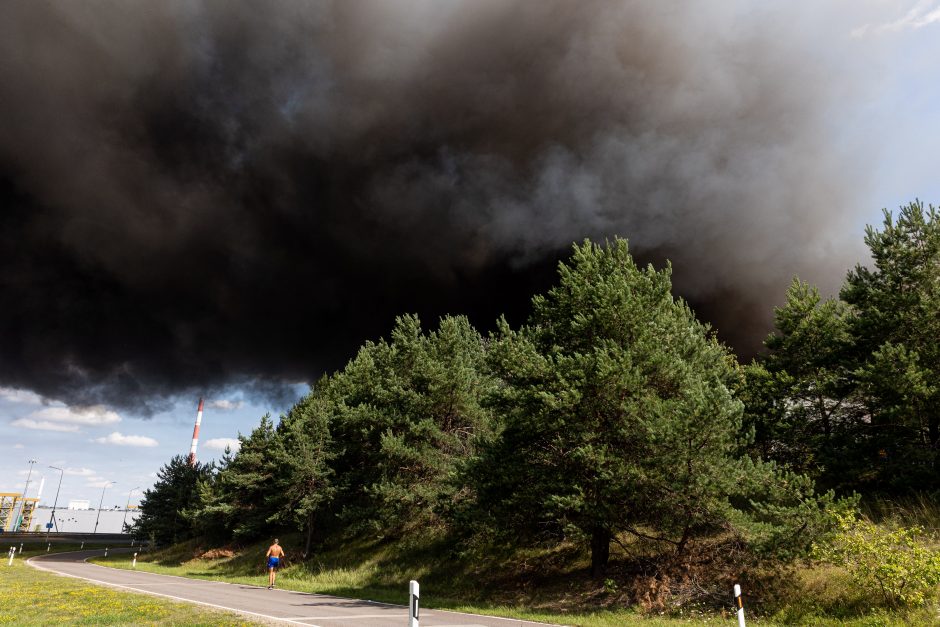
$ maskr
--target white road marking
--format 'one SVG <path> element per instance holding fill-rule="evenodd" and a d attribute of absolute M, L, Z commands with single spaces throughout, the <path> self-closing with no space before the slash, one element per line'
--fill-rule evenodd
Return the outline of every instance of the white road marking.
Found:
<path fill-rule="evenodd" d="M 175 600 L 221 609 L 237 613 L 261 617 L 266 619 L 311 627 L 319 627 L 319 626 L 286 618 L 282 618 L 250 611 L 175 596 L 108 582 L 66 573 L 61 573 L 32 563 L 32 557 L 26 561 L 31 567 L 58 575 L 65 576 L 92 582 L 111 587 L 134 591 L 143 594 L 168 598 Z"/>
<path fill-rule="evenodd" d="M 326 617 L 299 617 L 281 618 L 259 613 L 174 596 L 70 574 L 57 572 L 31 563 L 35 556 L 27 559 L 26 563 L 35 568 L 56 574 L 99 583 L 105 585 L 173 599 L 207 606 L 243 614 L 258 616 L 272 620 L 315 627 L 321 626 L 299 621 L 308 620 L 337 620 L 374 617 L 365 615 Z M 265 590 L 265 586 L 256 586 L 251 584 L 233 583 L 191 578 L 145 571 L 127 571 L 135 573 L 180 579 L 191 585 L 204 584 L 249 587 Z M 279 590 L 306 596 L 315 596 L 369 603 L 375 605 L 398 608 L 408 610 L 407 606 L 376 601 L 297 591 Z M 428 613 L 444 613 L 457 616 L 480 617 L 489 620 L 511 621 L 517 623 L 529 622 L 516 618 L 493 616 L 439 609 L 426 608 Z M 92 558 L 101 556 L 94 555 L 84 558 L 83 563 L 112 571 L 127 570 L 114 568 L 88 562 Z M 434 625 L 433 627 L 485 627 L 475 623 L 469 624 Z M 561 625 L 545 623 L 536 623 L 548 627 L 565 627 Z M 52 555 L 85 552 L 83 551 L 69 551 Z M 377 615 L 376 618 L 384 618 L 389 615 Z M 139 585 L 161 585 L 159 584 L 135 584 Z"/>
<path fill-rule="evenodd" d="M 323 616 L 301 616 L 291 617 L 284 620 L 325 620 L 330 621 L 356 619 L 379 618 L 389 618 L 389 614 L 380 614 L 382 615 L 374 614 L 372 615 L 364 614 L 358 615 L 345 615 Z"/>

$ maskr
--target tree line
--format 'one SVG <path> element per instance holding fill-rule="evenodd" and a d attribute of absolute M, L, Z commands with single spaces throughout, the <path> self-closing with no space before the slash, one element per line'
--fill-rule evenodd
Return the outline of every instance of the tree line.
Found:
<path fill-rule="evenodd" d="M 199 536 L 218 542 L 246 543 L 280 528 L 303 532 L 307 555 L 317 538 L 374 534 L 390 538 L 433 532 L 453 538 L 454 544 L 521 547 L 574 541 L 590 551 L 592 576 L 604 577 L 612 544 L 629 538 L 650 546 L 666 569 L 690 562 L 702 547 L 734 546 L 722 554 L 783 561 L 806 554 L 813 540 L 862 494 L 936 490 L 940 415 L 940 346 L 940 222 L 935 211 L 915 202 L 865 234 L 874 265 L 852 269 L 838 298 L 823 300 L 816 289 L 795 278 L 761 357 L 744 366 L 671 290 L 671 268 L 638 267 L 625 240 L 575 245 L 570 259 L 560 264 L 556 286 L 533 298 L 530 318 L 517 329 L 502 318 L 486 337 L 462 316 L 445 316 L 427 331 L 415 315 L 398 317 L 389 338 L 366 343 L 342 370 L 324 376 L 278 421 L 268 416 L 217 463 L 192 466 L 180 455 L 164 466 L 143 501 L 134 532 L 164 544 Z"/>

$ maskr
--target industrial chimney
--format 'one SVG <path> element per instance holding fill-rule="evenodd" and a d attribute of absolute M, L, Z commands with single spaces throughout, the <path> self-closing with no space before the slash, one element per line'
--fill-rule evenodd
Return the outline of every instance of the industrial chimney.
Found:
<path fill-rule="evenodd" d="M 196 418 L 189 457 L 189 462 L 191 466 L 196 466 L 196 455 L 198 440 L 200 426 L 203 413 L 203 400 L 201 397 L 199 400 Z"/>

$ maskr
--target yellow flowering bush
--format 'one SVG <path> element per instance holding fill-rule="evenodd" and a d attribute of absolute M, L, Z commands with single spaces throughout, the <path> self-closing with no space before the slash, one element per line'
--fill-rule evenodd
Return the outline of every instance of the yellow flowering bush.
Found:
<path fill-rule="evenodd" d="M 814 556 L 820 560 L 843 566 L 850 572 L 856 584 L 874 594 L 880 594 L 887 604 L 894 606 L 920 606 L 933 596 L 940 581 L 940 552 L 930 548 L 924 541 L 924 529 L 918 526 L 891 528 L 876 525 L 869 521 L 851 513 L 838 515 L 838 530 L 829 540 L 814 546 Z"/>

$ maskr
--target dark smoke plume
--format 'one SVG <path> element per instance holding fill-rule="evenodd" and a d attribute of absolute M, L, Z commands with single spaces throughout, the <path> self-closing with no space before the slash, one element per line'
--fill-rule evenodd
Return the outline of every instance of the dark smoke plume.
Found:
<path fill-rule="evenodd" d="M 857 256 L 840 241 L 858 186 L 830 128 L 851 81 L 820 42 L 848 34 L 814 32 L 801 17 L 757 2 L 391 1 L 48 2 L 6 1 L 0 9 L 0 331 L 0 385 L 22 387 L 74 403 L 104 402 L 146 413 L 168 395 L 242 382 L 269 396 L 285 381 L 308 380 L 343 363 L 363 340 L 385 333 L 398 313 L 467 313 L 484 329 L 504 310 L 521 321 L 532 293 L 552 283 L 555 264 L 576 240 L 623 235 L 645 260 L 674 262 L 676 287 L 743 353 L 753 352 L 768 329 L 771 312 L 794 272 L 830 287 Z"/>

